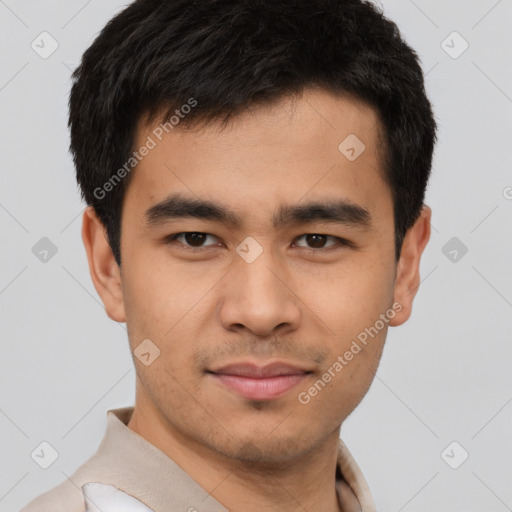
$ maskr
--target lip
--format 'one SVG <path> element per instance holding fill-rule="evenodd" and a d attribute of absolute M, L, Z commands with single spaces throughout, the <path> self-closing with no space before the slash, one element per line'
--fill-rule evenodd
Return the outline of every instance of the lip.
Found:
<path fill-rule="evenodd" d="M 259 366 L 250 362 L 227 365 L 211 371 L 207 371 L 213 378 L 227 388 L 243 396 L 248 399 L 259 400 L 269 400 L 281 397 L 309 376 L 312 372 L 306 369 L 282 362 L 276 362 L 263 366 Z"/>
<path fill-rule="evenodd" d="M 225 374 L 253 378 L 263 378 L 293 375 L 299 375 L 311 372 L 308 369 L 302 368 L 286 362 L 277 361 L 275 362 L 260 366 L 252 362 L 246 362 L 234 363 L 223 366 L 214 370 L 209 371 L 216 374 Z"/>

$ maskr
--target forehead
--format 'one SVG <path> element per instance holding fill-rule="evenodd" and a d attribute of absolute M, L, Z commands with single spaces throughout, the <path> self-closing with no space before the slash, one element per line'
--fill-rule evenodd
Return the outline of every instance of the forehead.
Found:
<path fill-rule="evenodd" d="M 336 96 L 322 90 L 306 90 L 303 94 L 253 106 L 232 118 L 226 125 L 216 121 L 205 123 L 187 123 L 185 110 L 170 123 L 148 122 L 144 117 L 139 122 L 134 145 L 135 150 L 146 145 L 153 147 L 139 162 L 133 171 L 125 202 L 136 208 L 145 208 L 143 213 L 169 195 L 178 193 L 191 198 L 217 199 L 223 204 L 231 204 L 240 215 L 255 216 L 268 212 L 268 221 L 275 220 L 275 206 L 295 204 L 305 201 L 320 201 L 337 195 L 352 203 L 374 207 L 376 199 L 390 202 L 390 191 L 384 179 L 381 165 L 383 149 L 380 124 L 377 113 L 369 106 L 352 98 Z"/>

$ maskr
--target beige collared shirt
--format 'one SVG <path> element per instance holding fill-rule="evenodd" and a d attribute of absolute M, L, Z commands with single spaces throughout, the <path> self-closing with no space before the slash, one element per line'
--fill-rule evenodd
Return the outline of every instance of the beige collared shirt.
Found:
<path fill-rule="evenodd" d="M 175 462 L 145 439 L 127 427 L 134 408 L 125 407 L 108 411 L 106 433 L 96 453 L 75 471 L 68 480 L 31 501 L 20 512 L 109 512 L 114 510 L 128 512 L 230 512 L 196 482 Z M 340 438 L 336 476 L 336 488 L 341 510 L 345 512 L 375 512 L 375 506 L 368 486 L 359 468 Z"/>

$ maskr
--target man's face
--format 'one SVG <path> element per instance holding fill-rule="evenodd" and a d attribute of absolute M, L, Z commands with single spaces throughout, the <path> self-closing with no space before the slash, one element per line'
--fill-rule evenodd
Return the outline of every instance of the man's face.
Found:
<path fill-rule="evenodd" d="M 151 126 L 140 123 L 135 148 L 143 146 L 150 135 L 157 145 L 137 166 L 127 189 L 122 211 L 121 270 L 123 301 L 132 352 L 148 338 L 161 352 L 148 367 L 134 357 L 144 407 L 156 410 L 168 430 L 234 459 L 277 461 L 297 456 L 331 436 L 364 396 L 376 372 L 389 322 L 381 320 L 393 309 L 395 277 L 394 226 L 391 190 L 382 177 L 377 117 L 373 109 L 353 100 L 337 98 L 323 91 L 306 91 L 303 97 L 258 107 L 233 119 L 223 130 L 218 123 L 187 129 L 177 126 L 158 141 Z M 210 372 L 229 364 L 249 362 L 262 366 L 278 360 L 311 372 L 287 381 L 291 388 L 267 394 L 256 385 L 252 392 L 234 390 L 225 379 Z M 176 208 L 154 206 L 178 194 L 185 200 L 212 202 L 231 212 L 239 224 L 213 218 L 170 215 Z M 279 215 L 281 210 L 340 201 L 367 211 L 368 216 L 356 215 L 356 208 L 338 208 L 338 219 L 326 218 L 310 209 L 308 215 Z M 172 239 L 171 234 L 198 233 Z"/>

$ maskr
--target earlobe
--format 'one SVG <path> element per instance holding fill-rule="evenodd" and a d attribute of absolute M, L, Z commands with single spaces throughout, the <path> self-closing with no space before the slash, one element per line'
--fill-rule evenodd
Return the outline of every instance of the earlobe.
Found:
<path fill-rule="evenodd" d="M 126 322 L 121 282 L 121 273 L 109 244 L 105 228 L 97 216 L 94 208 L 89 206 L 83 213 L 82 238 L 87 255 L 91 277 L 96 290 L 100 296 L 105 308 L 107 315 L 113 320 L 119 322 Z"/>
<path fill-rule="evenodd" d="M 431 216 L 432 212 L 430 207 L 423 205 L 421 213 L 414 225 L 408 230 L 404 238 L 400 258 L 398 263 L 395 284 L 394 303 L 400 303 L 401 309 L 389 323 L 392 326 L 397 326 L 402 324 L 408 320 L 412 312 L 412 304 L 420 283 L 420 274 L 419 270 L 422 254 L 429 240 L 431 231 L 430 226 Z"/>

